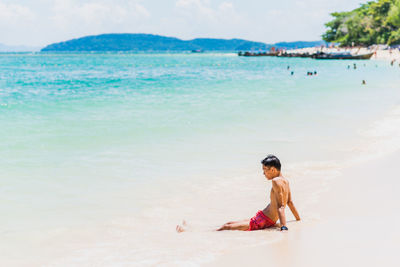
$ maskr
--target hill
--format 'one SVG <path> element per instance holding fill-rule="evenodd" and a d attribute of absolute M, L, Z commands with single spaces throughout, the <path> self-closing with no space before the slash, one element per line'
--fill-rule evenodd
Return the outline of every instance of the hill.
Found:
<path fill-rule="evenodd" d="M 322 41 L 306 42 L 301 41 L 297 42 L 284 42 L 273 44 L 268 44 L 240 39 L 224 39 L 202 38 L 198 38 L 191 40 L 182 40 L 177 38 L 148 34 L 101 34 L 103 35 L 90 36 L 74 39 L 63 42 L 51 44 L 42 49 L 41 51 L 48 52 L 52 51 L 55 52 L 80 52 L 95 51 L 99 52 L 110 51 L 142 51 L 146 52 L 155 51 L 190 51 L 194 50 L 209 51 L 233 51 L 268 50 L 272 47 L 288 49 L 319 46 L 326 43 Z"/>
<path fill-rule="evenodd" d="M 42 49 L 41 51 L 189 51 L 194 50 L 217 51 L 259 50 L 264 50 L 268 48 L 266 44 L 259 42 L 255 42 L 239 39 L 233 39 L 229 40 L 225 39 L 220 39 L 200 38 L 186 41 L 177 38 L 148 34 L 101 34 L 103 35 L 89 36 L 49 45 Z"/>
<path fill-rule="evenodd" d="M 288 49 L 298 49 L 310 47 L 316 47 L 324 45 L 327 46 L 328 44 L 327 42 L 323 41 L 298 41 L 294 42 L 282 42 L 276 43 L 272 46 L 274 46 L 279 49 L 281 48 Z"/>

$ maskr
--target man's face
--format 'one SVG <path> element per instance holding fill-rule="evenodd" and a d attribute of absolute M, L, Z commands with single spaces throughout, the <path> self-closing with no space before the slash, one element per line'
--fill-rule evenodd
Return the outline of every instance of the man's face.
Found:
<path fill-rule="evenodd" d="M 268 167 L 263 165 L 263 172 L 266 178 L 269 180 L 273 179 L 275 177 L 275 173 L 276 169 L 275 167 Z"/>

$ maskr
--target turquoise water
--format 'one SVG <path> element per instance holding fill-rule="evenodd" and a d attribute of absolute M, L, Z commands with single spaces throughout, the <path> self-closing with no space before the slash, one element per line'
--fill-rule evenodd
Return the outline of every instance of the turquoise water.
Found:
<path fill-rule="evenodd" d="M 260 160 L 268 153 L 275 153 L 287 164 L 335 160 L 351 157 L 351 152 L 360 142 L 359 132 L 399 103 L 400 68 L 391 67 L 388 62 L 372 61 L 319 61 L 308 59 L 262 58 L 246 58 L 228 54 L 0 54 L 0 61 L 0 181 L 0 226 L 4 240 L 20 248 L 24 236 L 32 234 L 31 242 L 36 245 L 46 234 L 37 239 L 34 233 L 67 227 L 91 226 L 127 214 L 136 214 L 144 209 L 159 205 L 156 199 L 179 194 L 182 184 L 213 184 L 215 177 L 240 175 L 251 169 L 258 169 Z M 306 76 L 307 71 L 318 71 L 318 76 Z M 357 69 L 347 69 L 352 63 L 357 63 Z M 361 80 L 367 80 L 367 85 L 361 85 Z"/>

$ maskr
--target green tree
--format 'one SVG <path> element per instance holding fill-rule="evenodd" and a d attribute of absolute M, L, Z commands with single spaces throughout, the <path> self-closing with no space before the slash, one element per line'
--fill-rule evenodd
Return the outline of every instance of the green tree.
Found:
<path fill-rule="evenodd" d="M 347 12 L 337 12 L 330 14 L 335 18 L 324 25 L 329 29 L 322 36 L 325 41 L 338 43 L 342 46 L 348 46 L 353 44 L 358 45 L 387 44 L 395 44 L 400 43 L 400 0 L 380 0 L 376 1 L 373 1 L 363 4 L 358 8 Z"/>

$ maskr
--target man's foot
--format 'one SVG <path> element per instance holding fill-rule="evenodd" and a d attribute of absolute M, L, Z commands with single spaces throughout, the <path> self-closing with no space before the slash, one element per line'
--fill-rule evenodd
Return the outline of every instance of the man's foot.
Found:
<path fill-rule="evenodd" d="M 185 220 L 183 220 L 182 223 L 182 225 L 177 225 L 176 227 L 176 231 L 179 233 L 186 231 L 187 224 Z"/>

